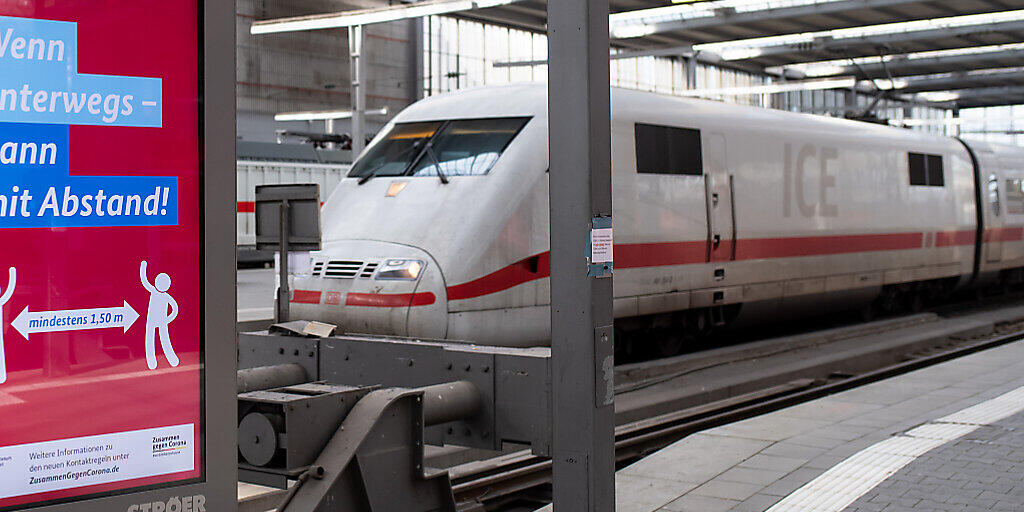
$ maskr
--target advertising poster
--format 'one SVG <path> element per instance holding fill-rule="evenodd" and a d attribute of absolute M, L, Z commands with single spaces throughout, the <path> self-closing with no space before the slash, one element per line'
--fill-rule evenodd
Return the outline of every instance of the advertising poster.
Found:
<path fill-rule="evenodd" d="M 0 511 L 203 479 L 203 376 L 200 118 L 198 6 L 195 1 L 144 2 L 123 0 L 0 0 L 0 462 Z"/>

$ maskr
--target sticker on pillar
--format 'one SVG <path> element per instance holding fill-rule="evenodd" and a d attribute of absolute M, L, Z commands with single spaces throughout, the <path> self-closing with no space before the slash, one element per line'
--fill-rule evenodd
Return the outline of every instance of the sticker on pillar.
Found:
<path fill-rule="evenodd" d="M 587 246 L 588 276 L 601 278 L 613 276 L 613 252 L 614 248 L 613 239 L 612 221 L 611 217 L 594 217 L 592 222 L 590 235 Z"/>

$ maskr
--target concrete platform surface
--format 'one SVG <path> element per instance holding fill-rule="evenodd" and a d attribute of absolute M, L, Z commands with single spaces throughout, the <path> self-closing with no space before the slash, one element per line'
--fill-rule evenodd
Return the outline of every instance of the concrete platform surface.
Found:
<path fill-rule="evenodd" d="M 1024 510 L 1024 340 L 790 408 L 692 435 L 618 472 L 615 480 L 618 512 L 717 512 L 721 511 L 828 512 Z"/>

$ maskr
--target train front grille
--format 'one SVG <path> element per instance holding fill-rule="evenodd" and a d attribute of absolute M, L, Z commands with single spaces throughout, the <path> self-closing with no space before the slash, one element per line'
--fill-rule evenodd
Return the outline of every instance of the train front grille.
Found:
<path fill-rule="evenodd" d="M 312 275 L 326 278 L 341 279 L 354 279 L 358 277 L 367 278 L 371 277 L 379 265 L 379 262 L 367 262 L 352 260 L 330 260 L 325 262 L 321 261 L 315 262 L 312 269 Z"/>

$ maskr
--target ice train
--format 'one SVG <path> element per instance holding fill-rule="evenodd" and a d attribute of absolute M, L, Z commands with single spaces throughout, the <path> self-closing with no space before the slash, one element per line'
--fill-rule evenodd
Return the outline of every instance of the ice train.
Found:
<path fill-rule="evenodd" d="M 615 89 L 612 93 L 612 131 L 615 319 L 618 333 L 704 333 L 715 326 L 842 307 L 870 311 L 920 307 L 925 300 L 969 287 L 1013 286 L 1024 277 L 1024 150 L 853 121 Z M 293 316 L 338 324 L 346 332 L 452 339 L 507 346 L 543 346 L 549 339 L 548 140 L 545 85 L 529 84 L 471 89 L 426 99 L 407 108 L 382 130 L 322 207 L 324 250 L 313 254 L 310 273 L 293 277 Z M 668 354 L 677 348 L 676 341 L 659 341 Z"/>

